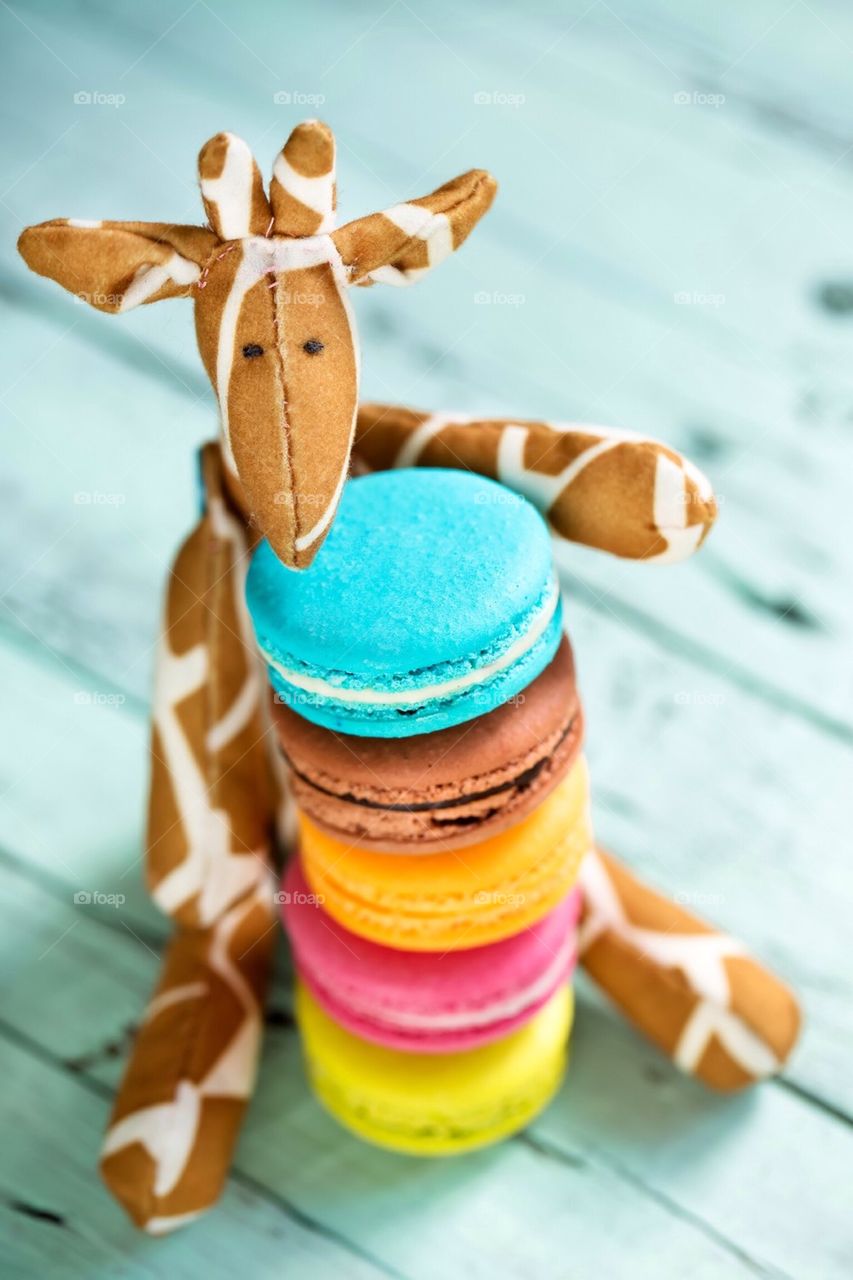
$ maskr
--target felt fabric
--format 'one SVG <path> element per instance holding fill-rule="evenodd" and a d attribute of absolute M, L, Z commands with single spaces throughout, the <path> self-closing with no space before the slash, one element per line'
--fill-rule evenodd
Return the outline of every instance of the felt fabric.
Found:
<path fill-rule="evenodd" d="M 714 1089 L 737 1090 L 778 1072 L 794 1047 L 800 1027 L 800 1012 L 794 996 L 784 984 L 747 953 L 742 943 L 720 932 L 644 884 L 602 849 L 590 852 L 581 869 L 580 883 L 585 898 L 580 940 L 581 962 L 596 984 L 612 998 L 626 1017 L 681 1068 Z"/>
<path fill-rule="evenodd" d="M 625 558 L 673 563 L 690 555 L 702 544 L 716 517 L 717 507 L 710 483 L 694 465 L 666 445 L 631 432 L 609 428 L 509 419 L 479 419 L 448 413 L 429 414 L 399 406 L 366 403 L 359 407 L 354 448 L 359 459 L 373 470 L 416 466 L 461 468 L 490 476 L 525 496 L 545 515 L 557 535 Z"/>
<path fill-rule="evenodd" d="M 32 271 L 51 279 L 93 307 L 110 314 L 128 311 L 136 306 L 169 298 L 190 296 L 201 275 L 201 269 L 219 242 L 207 228 L 154 223 L 99 221 L 59 218 L 23 230 L 17 248 Z"/>
<path fill-rule="evenodd" d="M 231 133 L 223 132 L 210 139 L 201 150 L 198 161 L 200 189 L 209 224 L 220 241 L 229 241 L 268 234 L 271 221 L 271 209 L 264 190 L 262 177 L 250 149 L 244 141 Z"/>
<path fill-rule="evenodd" d="M 270 187 L 270 197 L 276 235 L 307 236 L 328 232 L 333 229 L 336 204 L 335 164 L 335 141 L 331 130 L 319 120 L 303 122 L 294 129 L 275 162 Z"/>
<path fill-rule="evenodd" d="M 154 899 L 180 926 L 169 948 L 161 980 L 138 1035 L 116 1101 L 103 1152 L 102 1173 L 108 1185 L 136 1223 L 154 1234 L 170 1230 L 210 1206 L 221 1190 L 254 1076 L 262 1024 L 261 1009 L 275 934 L 269 863 L 273 832 L 274 789 L 258 658 L 248 638 L 243 592 L 249 535 L 242 517 L 229 507 L 218 446 L 208 445 L 200 456 L 204 511 L 198 525 L 179 552 L 170 576 L 154 697 L 147 853 L 148 882 Z"/>
<path fill-rule="evenodd" d="M 264 532 L 284 565 L 303 568 L 311 562 L 331 523 L 347 471 L 357 397 L 358 367 L 355 330 L 349 306 L 346 273 L 328 236 L 304 240 L 281 237 L 258 238 L 230 243 L 212 257 L 198 282 L 195 310 L 196 334 L 202 360 L 218 395 L 226 466 L 238 482 L 253 523 Z M 321 350 L 307 349 L 319 341 Z"/>
<path fill-rule="evenodd" d="M 201 520 L 178 554 L 170 576 L 156 672 L 152 722 L 152 768 L 148 810 L 147 871 L 150 893 L 159 907 L 186 927 L 206 928 L 266 879 L 272 832 L 273 797 L 266 732 L 268 724 L 259 663 L 252 642 L 242 595 L 249 547 L 243 520 L 231 510 L 224 492 L 219 451 L 212 445 L 202 450 L 201 467 L 205 509 Z"/>
<path fill-rule="evenodd" d="M 475 225 L 491 205 L 498 186 L 490 174 L 482 170 L 472 170 L 447 183 L 428 196 L 395 206 L 350 223 L 332 235 L 353 283 L 367 285 L 379 282 L 394 285 L 407 285 L 415 282 L 461 245 Z"/>
<path fill-rule="evenodd" d="M 429 195 L 356 220 L 335 231 L 334 139 L 327 125 L 311 120 L 295 128 L 276 161 L 268 199 L 248 144 L 231 133 L 218 133 L 200 150 L 199 177 L 209 228 L 58 219 L 23 231 L 18 248 L 33 270 L 52 278 L 100 310 L 115 312 L 168 297 L 193 296 L 198 347 L 220 405 L 224 457 L 231 497 L 243 504 L 285 565 L 302 569 L 311 563 L 331 524 L 348 470 L 358 391 L 357 339 L 348 299 L 349 285 L 385 280 L 409 283 L 460 245 L 491 204 L 497 184 L 487 173 L 473 170 Z"/>
<path fill-rule="evenodd" d="M 209 929 L 179 929 L 168 947 L 160 979 L 145 1014 L 115 1101 L 101 1156 L 101 1171 L 104 1181 L 137 1225 L 152 1234 L 164 1234 L 198 1216 L 218 1198 L 225 1180 L 245 1107 L 253 1088 L 263 1026 L 261 1011 L 276 936 L 270 888 L 264 883 L 228 910 Z"/>

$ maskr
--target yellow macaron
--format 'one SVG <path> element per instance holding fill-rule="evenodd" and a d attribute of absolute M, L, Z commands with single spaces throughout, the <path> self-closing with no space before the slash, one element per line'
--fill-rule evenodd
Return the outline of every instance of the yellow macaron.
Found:
<path fill-rule="evenodd" d="M 447 951 L 471 948 L 512 936 L 548 913 L 564 897 L 576 879 L 582 859 L 591 845 L 588 772 L 582 756 L 568 775 L 531 814 L 511 828 L 465 849 L 427 855 L 379 853 L 351 846 L 319 829 L 303 814 L 300 819 L 300 849 L 305 877 L 327 912 L 353 933 L 395 949 L 421 951 Z"/>
<path fill-rule="evenodd" d="M 420 1156 L 439 1156 L 465 1152 L 498 1141 L 521 1129 L 549 1102 L 561 1083 L 574 1008 L 571 988 L 563 986 L 526 1025 L 502 1039 L 469 1051 L 443 1055 L 409 1054 L 361 1040 L 334 1022 L 300 983 L 296 995 L 296 1013 L 311 1082 L 320 1101 L 341 1124 L 367 1141 L 394 1150 Z"/>

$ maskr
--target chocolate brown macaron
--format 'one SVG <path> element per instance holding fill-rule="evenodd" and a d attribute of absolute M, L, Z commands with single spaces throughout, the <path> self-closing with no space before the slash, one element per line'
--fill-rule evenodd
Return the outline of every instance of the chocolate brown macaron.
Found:
<path fill-rule="evenodd" d="M 509 827 L 527 816 L 567 773 L 580 752 L 583 724 L 570 645 L 565 636 L 552 662 L 521 694 L 485 715 L 445 730 L 403 739 L 371 738 L 336 733 L 306 720 L 278 701 L 273 702 L 273 718 L 298 804 L 315 823 L 343 841 L 380 851 L 424 854 L 473 844 Z"/>

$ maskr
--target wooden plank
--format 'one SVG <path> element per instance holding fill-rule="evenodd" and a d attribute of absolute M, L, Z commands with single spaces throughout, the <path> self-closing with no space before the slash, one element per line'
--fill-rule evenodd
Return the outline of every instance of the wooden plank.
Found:
<path fill-rule="evenodd" d="M 5 713 L 15 729 L 14 745 L 9 736 L 0 767 L 0 848 L 40 869 L 69 904 L 76 893 L 93 894 L 92 911 L 111 912 L 115 909 L 96 895 L 124 895 L 122 918 L 144 938 L 164 936 L 167 925 L 144 892 L 141 844 L 147 777 L 148 726 L 139 708 L 123 703 L 110 703 L 113 694 L 61 666 L 33 660 L 38 653 L 0 647 Z"/>
<path fill-rule="evenodd" d="M 808 1104 L 770 1085 L 761 1108 L 719 1103 L 661 1064 L 617 1023 L 599 1040 L 600 1012 L 584 1032 L 591 1008 L 580 1009 L 577 1060 L 559 1100 L 525 1138 L 455 1161 L 420 1161 L 379 1152 L 344 1134 L 308 1095 L 295 1032 L 281 1017 L 267 1033 L 262 1074 L 237 1156 L 237 1181 L 262 1186 L 334 1238 L 347 1241 L 391 1272 L 416 1278 L 433 1276 L 439 1255 L 448 1274 L 577 1277 L 636 1274 L 636 1266 L 665 1253 L 674 1268 L 707 1277 L 798 1274 L 784 1266 L 773 1234 L 806 1167 L 819 1195 L 850 1156 L 852 1137 Z M 15 905 L 3 927 L 20 965 L 15 989 L 2 1003 L 4 1024 L 56 1067 L 72 1071 L 79 1082 L 113 1082 L 119 1061 L 104 1050 L 111 1018 L 117 1033 L 139 1012 L 140 988 L 153 980 L 156 959 L 129 934 L 53 897 L 21 875 L 3 869 L 4 901 Z M 732 1202 L 755 1175 L 754 1163 L 773 1145 L 776 1169 L 761 1188 L 766 1204 L 750 1225 L 748 1246 L 721 1228 L 719 1199 L 707 1186 L 719 1161 L 721 1140 L 728 1146 L 725 1168 Z M 845 1244 L 840 1217 L 812 1246 L 813 1273 L 829 1275 Z M 698 1140 L 690 1152 L 694 1177 L 675 1178 L 683 1154 L 676 1143 L 671 1165 L 656 1147 L 681 1124 L 693 1126 Z M 638 1165 L 646 1152 L 658 1182 L 647 1188 Z M 76 1010 L 97 1004 L 98 1018 L 82 1025 Z M 64 1090 L 59 1103 L 78 1117 L 81 1105 Z M 60 994 L 79 983 L 80 1004 L 72 1006 Z M 94 1134 L 75 1147 L 92 1163 Z M 720 1112 L 736 1110 L 737 1142 Z M 47 1132 L 57 1133 L 56 1115 L 48 1112 Z M 279 990 L 273 1003 L 286 1007 L 288 997 Z M 45 938 L 59 939 L 45 954 Z M 801 1212 L 810 1221 L 809 1201 Z"/>
<path fill-rule="evenodd" d="M 781 1085 L 764 1086 L 737 1097 L 717 1096 L 661 1065 L 659 1057 L 602 1007 L 587 989 L 588 997 L 580 1007 L 568 1085 L 530 1132 L 534 1140 L 570 1159 L 591 1150 L 622 1178 L 636 1179 L 659 1195 L 674 1212 L 694 1213 L 719 1236 L 736 1241 L 745 1255 L 772 1274 L 825 1277 L 846 1275 L 853 1250 L 853 1229 L 849 1220 L 846 1180 L 838 1172 L 849 1158 L 850 1125 L 840 1123 L 835 1115 L 812 1108 L 805 1114 L 799 1097 Z"/>
<path fill-rule="evenodd" d="M 96 1180 L 95 1164 L 109 1103 L 91 1079 L 71 1075 L 5 1035 L 0 1035 L 4 1111 L 9 1118 L 0 1163 L 0 1268 L 6 1276 L 29 1280 L 49 1275 L 59 1280 L 79 1280 L 80 1276 L 132 1280 L 158 1276 L 184 1280 L 200 1275 L 221 1276 L 248 1271 L 252 1276 L 309 1275 L 328 1280 L 344 1275 L 360 1280 L 374 1280 L 393 1273 L 359 1255 L 322 1228 L 315 1227 L 271 1197 L 235 1181 L 228 1186 L 215 1214 L 175 1235 L 152 1240 L 136 1231 Z M 26 1141 L 14 1142 L 11 1117 L 27 1116 Z"/>

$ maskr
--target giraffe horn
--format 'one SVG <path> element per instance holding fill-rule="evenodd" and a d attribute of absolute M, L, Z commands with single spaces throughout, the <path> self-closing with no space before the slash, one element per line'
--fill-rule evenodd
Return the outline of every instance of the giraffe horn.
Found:
<path fill-rule="evenodd" d="M 283 236 L 300 237 L 329 232 L 333 228 L 336 203 L 334 135 L 328 126 L 316 119 L 302 123 L 295 127 L 275 161 L 270 191 L 275 233 Z"/>
<path fill-rule="evenodd" d="M 202 197 L 211 228 L 223 240 L 236 240 L 252 235 L 266 235 L 272 216 L 264 190 L 260 172 L 249 147 L 241 138 L 229 133 L 219 133 L 209 140 L 200 151 L 198 165 Z"/>

